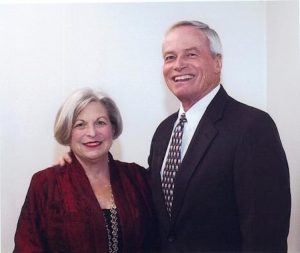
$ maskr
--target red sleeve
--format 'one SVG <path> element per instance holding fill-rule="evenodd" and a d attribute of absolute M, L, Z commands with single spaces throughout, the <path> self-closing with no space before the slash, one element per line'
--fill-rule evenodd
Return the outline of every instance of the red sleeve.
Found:
<path fill-rule="evenodd" d="M 32 178 L 26 197 L 25 201 L 21 210 L 21 213 L 18 222 L 15 237 L 15 248 L 13 252 L 28 253 L 33 253 L 45 252 L 45 244 L 43 239 L 42 218 L 43 217 L 42 213 L 44 200 L 44 196 L 42 187 L 45 183 L 39 175 L 42 174 L 35 174 Z"/>

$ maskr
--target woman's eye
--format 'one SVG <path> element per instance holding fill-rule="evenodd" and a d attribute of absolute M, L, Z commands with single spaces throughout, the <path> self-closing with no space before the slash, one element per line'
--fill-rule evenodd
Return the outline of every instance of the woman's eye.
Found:
<path fill-rule="evenodd" d="M 74 126 L 74 128 L 83 128 L 84 126 L 84 124 L 82 123 L 76 123 Z"/>
<path fill-rule="evenodd" d="M 106 125 L 106 122 L 101 120 L 102 121 L 97 121 L 96 124 L 97 125 L 99 126 Z"/>

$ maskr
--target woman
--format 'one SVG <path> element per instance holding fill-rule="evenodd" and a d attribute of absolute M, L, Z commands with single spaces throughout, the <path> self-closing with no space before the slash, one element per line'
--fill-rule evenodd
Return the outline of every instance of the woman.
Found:
<path fill-rule="evenodd" d="M 145 177 L 146 170 L 134 163 L 126 163 L 114 160 L 109 151 L 113 141 L 122 133 L 122 120 L 118 109 L 113 101 L 109 98 L 97 93 L 90 89 L 81 89 L 71 95 L 65 102 L 57 113 L 54 130 L 56 140 L 61 144 L 70 146 L 72 163 L 62 166 L 54 166 L 36 173 L 33 177 L 21 212 L 16 231 L 14 252 L 66 252 L 70 253 L 115 252 L 142 252 L 153 251 L 155 232 L 155 221 L 152 210 L 150 191 Z"/>

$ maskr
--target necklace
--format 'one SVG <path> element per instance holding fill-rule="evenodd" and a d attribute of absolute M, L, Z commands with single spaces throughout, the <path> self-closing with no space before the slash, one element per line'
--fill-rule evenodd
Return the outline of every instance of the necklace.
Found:
<path fill-rule="evenodd" d="M 118 225 L 118 219 L 117 210 L 114 199 L 111 186 L 109 184 L 110 188 L 110 203 L 108 211 L 109 213 L 108 215 L 109 217 L 104 216 L 107 233 L 108 241 L 109 253 L 117 253 L 118 251 L 118 246 L 119 242 L 118 233 L 119 232 Z"/>

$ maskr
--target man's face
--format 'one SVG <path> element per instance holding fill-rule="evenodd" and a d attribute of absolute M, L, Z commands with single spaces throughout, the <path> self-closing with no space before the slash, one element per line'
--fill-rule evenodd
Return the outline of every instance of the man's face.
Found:
<path fill-rule="evenodd" d="M 164 60 L 163 71 L 164 77 L 168 87 L 172 92 L 182 103 L 185 110 L 186 111 L 194 104 L 211 91 L 215 87 L 219 84 L 222 64 L 221 57 L 220 55 L 213 56 L 211 53 L 208 40 L 203 32 L 196 28 L 191 26 L 182 26 L 173 29 L 166 34 L 163 44 L 163 56 Z"/>

